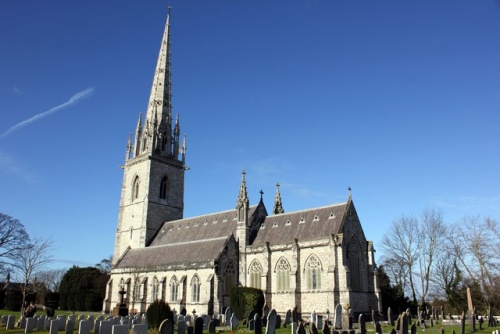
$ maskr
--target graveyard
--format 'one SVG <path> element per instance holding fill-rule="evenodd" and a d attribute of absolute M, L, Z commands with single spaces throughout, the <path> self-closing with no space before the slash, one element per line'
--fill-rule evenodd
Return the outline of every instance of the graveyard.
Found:
<path fill-rule="evenodd" d="M 325 319 L 321 315 L 313 313 L 298 320 L 290 310 L 282 317 L 274 310 L 263 310 L 267 315 L 260 316 L 254 313 L 249 314 L 248 318 L 241 321 L 229 309 L 215 320 L 203 315 L 175 315 L 174 321 L 166 320 L 161 324 L 159 329 L 149 329 L 145 315 L 128 316 L 124 317 L 107 315 L 97 313 L 77 314 L 67 311 L 58 311 L 54 317 L 48 318 L 41 310 L 34 317 L 26 318 L 19 312 L 11 312 L 4 310 L 0 310 L 1 323 L 0 334 L 16 333 L 65 334 L 209 334 L 213 333 L 278 334 L 368 334 L 383 333 L 406 334 L 422 333 L 439 334 L 449 333 L 458 334 L 468 334 L 472 333 L 483 334 L 500 334 L 498 325 L 489 327 L 487 322 L 480 323 L 464 315 L 455 315 L 452 319 L 430 318 L 422 326 L 420 318 L 408 316 L 405 311 L 394 321 L 379 318 L 374 321 L 361 314 L 357 319 L 339 315 L 334 315 Z"/>

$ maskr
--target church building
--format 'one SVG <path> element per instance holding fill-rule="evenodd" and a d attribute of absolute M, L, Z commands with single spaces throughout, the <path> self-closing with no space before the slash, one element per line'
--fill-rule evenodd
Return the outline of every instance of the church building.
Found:
<path fill-rule="evenodd" d="M 171 105 L 170 14 L 166 22 L 146 114 L 139 117 L 134 137 L 129 137 L 123 169 L 123 179 L 111 274 L 103 304 L 103 311 L 109 313 L 123 300 L 130 313 L 145 313 L 149 305 L 156 300 L 165 300 L 172 309 L 211 315 L 221 314 L 229 305 L 230 289 L 235 286 L 253 287 L 263 290 L 267 306 L 281 314 L 297 306 L 298 313 L 307 314 L 314 312 L 323 314 L 339 305 L 349 305 L 353 313 L 379 311 L 380 303 L 373 244 L 365 236 L 350 191 L 345 202 L 291 212 L 284 212 L 278 183 L 272 210 L 266 208 L 261 194 L 257 204 L 251 205 L 247 192 L 245 175 L 242 171 L 240 189 L 234 189 L 236 205 L 228 203 L 229 210 L 184 219 L 184 174 L 186 170 L 186 142 L 180 138 L 180 124 L 178 115 L 173 119 Z"/>

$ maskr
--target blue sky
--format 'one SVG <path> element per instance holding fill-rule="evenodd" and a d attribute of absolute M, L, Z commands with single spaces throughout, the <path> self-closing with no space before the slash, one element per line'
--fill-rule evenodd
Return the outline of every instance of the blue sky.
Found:
<path fill-rule="evenodd" d="M 426 208 L 442 209 L 447 222 L 454 222 L 466 214 L 500 217 L 500 2 L 491 0 L 395 1 L 297 1 L 172 0 L 172 24 L 173 113 L 180 113 L 181 130 L 187 137 L 187 163 L 191 168 L 186 174 L 185 217 L 230 209 L 235 206 L 242 169 L 246 169 L 250 204 L 257 204 L 262 188 L 267 209 L 271 210 L 276 181 L 280 182 L 284 209 L 288 212 L 346 201 L 349 185 L 367 237 L 377 245 L 390 224 L 402 215 L 418 215 Z M 165 1 L 126 1 L 110 0 L 62 1 L 0 1 L 0 211 L 20 220 L 32 236 L 51 237 L 55 240 L 54 268 L 93 265 L 112 255 L 127 138 L 136 126 L 138 114 L 146 109 L 168 5 Z"/>

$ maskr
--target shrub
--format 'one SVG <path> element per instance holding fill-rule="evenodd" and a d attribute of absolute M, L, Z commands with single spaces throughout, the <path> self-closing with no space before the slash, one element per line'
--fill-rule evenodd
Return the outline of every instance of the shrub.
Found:
<path fill-rule="evenodd" d="M 246 287 L 234 287 L 231 289 L 230 300 L 230 306 L 232 311 L 237 315 L 238 319 L 246 320 L 248 314 L 253 311 L 259 314 L 263 313 L 261 312 L 264 305 L 264 296 L 262 290 L 254 288 Z"/>
<path fill-rule="evenodd" d="M 173 313 L 170 308 L 170 307 L 165 301 L 161 300 L 156 300 L 149 306 L 146 312 L 146 316 L 149 329 L 158 329 L 161 323 L 166 319 L 173 321 Z"/>

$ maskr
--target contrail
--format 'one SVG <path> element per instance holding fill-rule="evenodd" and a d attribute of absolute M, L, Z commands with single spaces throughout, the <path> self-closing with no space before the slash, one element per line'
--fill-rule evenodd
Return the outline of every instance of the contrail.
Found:
<path fill-rule="evenodd" d="M 73 95 L 69 100 L 46 111 L 36 115 L 13 126 L 4 132 L 0 137 L 1 138 L 5 137 L 18 130 L 26 126 L 55 112 L 75 104 L 84 99 L 91 96 L 94 92 L 94 88 L 89 88 L 84 90 Z"/>

